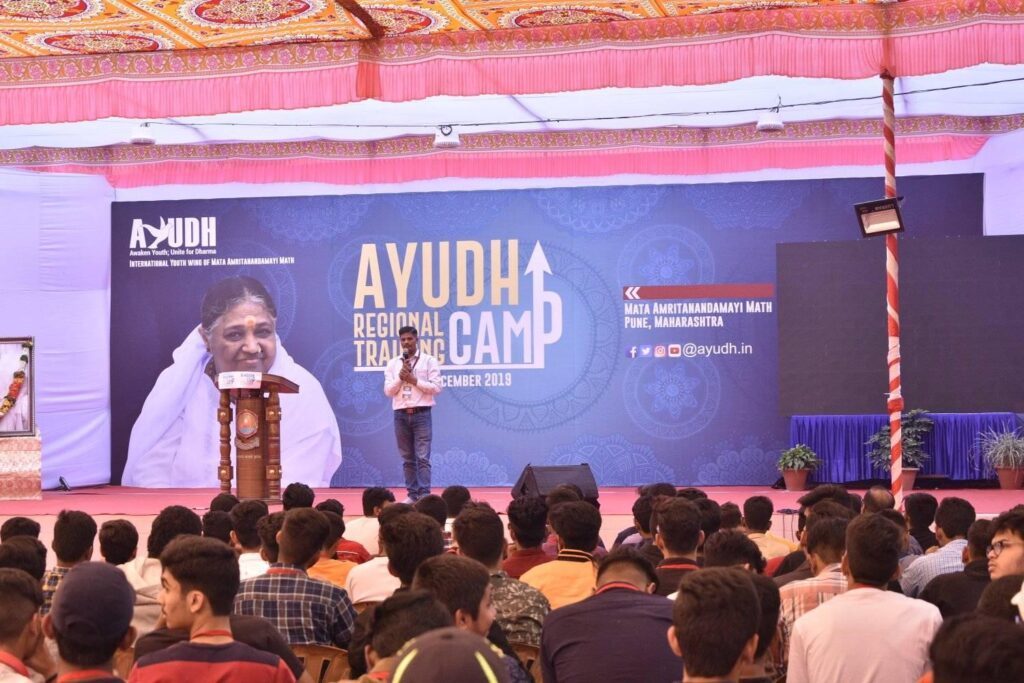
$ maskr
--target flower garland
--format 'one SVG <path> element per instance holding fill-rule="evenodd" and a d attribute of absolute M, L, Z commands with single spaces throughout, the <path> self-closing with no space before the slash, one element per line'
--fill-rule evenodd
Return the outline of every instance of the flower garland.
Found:
<path fill-rule="evenodd" d="M 20 367 L 13 374 L 13 381 L 9 386 L 6 394 L 0 403 L 0 418 L 4 417 L 16 403 L 24 384 L 29 361 L 29 351 L 32 345 L 31 342 L 23 342 L 22 347 L 23 353 L 20 357 Z"/>

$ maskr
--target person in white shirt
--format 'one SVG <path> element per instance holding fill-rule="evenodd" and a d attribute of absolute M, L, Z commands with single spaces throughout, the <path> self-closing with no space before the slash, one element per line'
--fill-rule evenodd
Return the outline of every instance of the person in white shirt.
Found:
<path fill-rule="evenodd" d="M 361 544 L 372 556 L 380 555 L 379 536 L 380 527 L 378 518 L 385 507 L 395 502 L 395 495 L 389 490 L 382 487 L 369 487 L 362 492 L 362 500 L 363 516 L 346 520 L 345 539 Z"/>
<path fill-rule="evenodd" d="M 381 540 L 385 535 L 382 528 L 379 535 L 378 545 L 381 555 L 352 568 L 346 578 L 344 587 L 353 604 L 369 602 L 380 602 L 391 596 L 401 585 L 400 579 L 390 570 L 386 544 Z M 413 507 L 405 503 L 386 506 L 380 513 L 380 524 L 383 528 L 400 516 L 414 512 Z"/>
<path fill-rule="evenodd" d="M 848 589 L 796 620 L 790 642 L 788 683 L 841 683 L 847 681 L 862 683 L 916 683 L 929 669 L 929 645 L 942 623 L 941 613 L 934 605 L 887 590 L 887 585 L 897 572 L 902 531 L 892 522 L 878 514 L 864 514 L 849 524 L 842 568 L 847 577 Z"/>
<path fill-rule="evenodd" d="M 235 505 L 230 513 L 233 528 L 230 534 L 232 547 L 239 552 L 238 560 L 241 580 L 265 574 L 269 568 L 269 564 L 261 555 L 261 541 L 257 527 L 259 520 L 267 516 L 269 512 L 267 504 L 260 500 L 246 500 Z"/>
<path fill-rule="evenodd" d="M 435 396 L 442 390 L 438 360 L 419 349 L 417 329 L 408 325 L 399 329 L 399 339 L 403 355 L 391 359 L 385 368 L 384 394 L 391 398 L 394 412 L 394 427 L 398 449 L 403 459 L 403 470 L 408 496 L 407 502 L 413 502 L 430 493 L 432 425 L 431 410 L 436 403 Z"/>

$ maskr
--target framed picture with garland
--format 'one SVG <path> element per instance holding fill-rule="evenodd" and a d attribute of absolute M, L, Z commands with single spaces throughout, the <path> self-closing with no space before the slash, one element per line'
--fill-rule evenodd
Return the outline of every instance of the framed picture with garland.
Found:
<path fill-rule="evenodd" d="M 0 438 L 7 437 L 32 435 L 36 433 L 34 390 L 34 337 L 0 337 Z"/>

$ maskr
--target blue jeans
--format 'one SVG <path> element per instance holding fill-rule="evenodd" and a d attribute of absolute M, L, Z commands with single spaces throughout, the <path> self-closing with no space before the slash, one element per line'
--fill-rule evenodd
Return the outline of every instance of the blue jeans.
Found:
<path fill-rule="evenodd" d="M 410 414 L 402 410 L 394 410 L 394 424 L 397 446 L 403 460 L 403 470 L 409 497 L 416 500 L 430 493 L 431 471 L 430 459 L 432 436 L 432 424 L 431 411 L 427 409 Z"/>

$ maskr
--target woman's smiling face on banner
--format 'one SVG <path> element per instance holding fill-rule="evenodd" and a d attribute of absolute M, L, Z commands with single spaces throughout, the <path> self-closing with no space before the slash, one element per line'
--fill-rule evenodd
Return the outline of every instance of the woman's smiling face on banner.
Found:
<path fill-rule="evenodd" d="M 203 334 L 212 355 L 216 372 L 246 371 L 255 372 L 267 372 L 273 365 L 276 354 L 276 322 L 264 305 L 258 303 L 246 301 L 227 310 L 216 322 L 208 334 Z"/>

